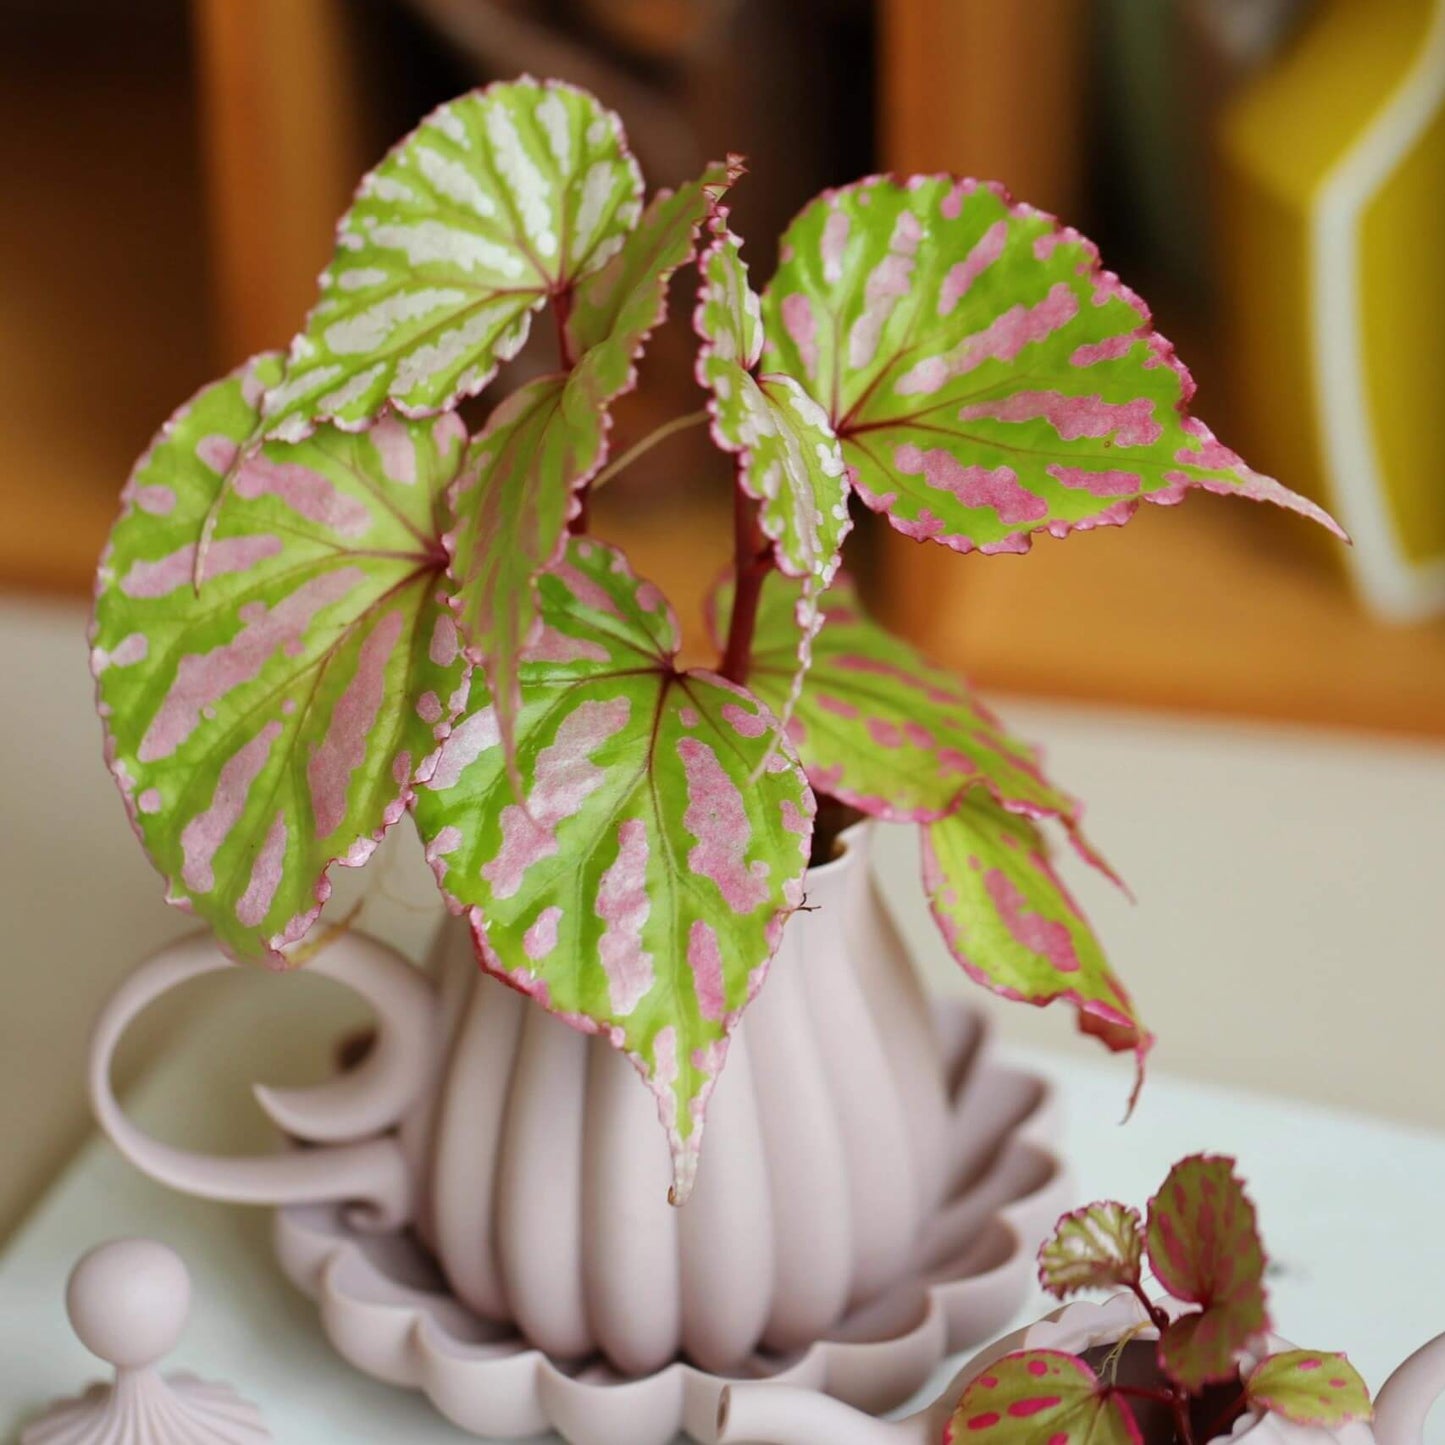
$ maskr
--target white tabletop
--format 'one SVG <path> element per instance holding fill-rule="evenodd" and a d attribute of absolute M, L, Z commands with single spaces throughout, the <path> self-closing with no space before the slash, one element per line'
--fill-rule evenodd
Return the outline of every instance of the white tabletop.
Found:
<path fill-rule="evenodd" d="M 1445 1232 L 1439 1225 L 1445 1190 L 1445 1136 L 1244 1092 L 1154 1076 L 1132 1123 L 1119 1129 L 1121 1072 L 1106 1062 L 1015 1049 L 1010 1053 L 1059 1080 L 1068 1105 L 1067 1144 L 1082 1201 L 1105 1196 L 1142 1204 L 1176 1156 L 1228 1146 L 1248 1179 L 1274 1263 L 1270 1283 L 1276 1327 L 1303 1346 L 1346 1350 L 1374 1388 L 1408 1351 L 1445 1325 Z M 0 1441 L 52 1396 L 71 1393 L 100 1370 L 69 1332 L 61 1302 L 65 1275 L 80 1252 L 103 1239 L 132 1233 L 160 1238 L 180 1251 L 192 1269 L 196 1303 L 175 1364 L 234 1383 L 261 1405 L 282 1445 L 320 1445 L 372 1441 L 417 1445 L 466 1439 L 413 1394 L 359 1377 L 330 1352 L 310 1303 L 285 1282 L 270 1260 L 267 1213 L 188 1200 L 149 1183 L 97 1138 L 86 1145 L 0 1259 Z M 354 1017 L 336 989 L 315 978 L 233 976 L 196 985 L 218 994 L 131 1095 L 130 1110 L 152 1130 L 177 1143 L 235 1151 L 265 1146 L 266 1128 L 242 1087 L 248 1079 L 297 1082 L 323 1071 L 329 1042 Z M 1445 1445 L 1445 1418 L 1436 1418 L 1430 1440 Z M 1023 1311 L 1029 1318 L 1046 1308 L 1040 1296 Z"/>

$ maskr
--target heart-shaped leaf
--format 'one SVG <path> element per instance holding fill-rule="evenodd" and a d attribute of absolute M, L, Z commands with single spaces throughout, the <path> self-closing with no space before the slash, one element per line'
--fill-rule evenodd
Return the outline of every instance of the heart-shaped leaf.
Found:
<path fill-rule="evenodd" d="M 1103 268 L 1091 243 L 1032 207 L 1012 204 L 1000 188 L 941 176 L 917 176 L 906 182 L 878 176 L 820 196 L 801 213 L 783 237 L 783 262 L 763 297 L 767 369 L 792 374 L 827 409 L 861 497 L 909 537 L 935 539 L 961 551 L 1027 551 L 1032 536 L 1125 522 L 1141 500 L 1175 502 L 1193 487 L 1273 501 L 1340 531 L 1323 510 L 1249 468 L 1186 411 L 1194 385 L 1136 296 Z"/>
<path fill-rule="evenodd" d="M 1063 1215 L 1039 1255 L 1039 1280 L 1043 1289 L 1061 1300 L 1079 1290 L 1125 1287 L 1139 1284 L 1144 1235 L 1138 1210 L 1110 1201 L 1101 1201 Z"/>
<path fill-rule="evenodd" d="M 1113 876 L 1082 834 L 1079 803 L 1045 777 L 1035 750 L 1009 733 L 962 679 L 935 665 L 866 616 L 851 580 L 838 578 L 820 600 L 824 626 L 812 646 L 811 664 L 789 730 L 814 788 L 881 820 L 926 822 L 946 817 L 970 789 L 981 786 L 1009 810 L 1035 818 L 1058 818 L 1084 857 Z M 776 711 L 782 710 L 791 684 L 798 644 L 798 583 L 772 573 L 763 584 L 748 685 Z M 715 635 L 724 630 L 732 599 L 728 582 L 713 597 L 708 613 Z"/>
<path fill-rule="evenodd" d="M 340 224 L 335 255 L 323 275 L 321 298 L 291 348 L 283 380 L 267 391 L 263 417 L 267 435 L 295 441 L 326 419 L 350 429 L 364 424 L 389 404 L 408 416 L 432 415 L 481 390 L 528 337 L 531 313 L 605 265 L 638 221 L 643 183 L 616 116 L 584 92 L 559 82 L 524 79 L 469 93 L 440 107 L 363 179 L 356 200 Z"/>
<path fill-rule="evenodd" d="M 301 445 L 268 444 L 238 467 L 219 515 L 202 589 L 192 588 L 194 556 L 202 525 L 240 448 L 254 432 L 262 389 L 279 374 L 279 358 L 263 357 L 200 393 L 164 427 L 132 477 L 99 574 L 92 652 L 109 760 L 149 854 L 167 881 L 169 901 L 204 916 L 229 954 L 284 963 L 279 950 L 303 936 L 331 889 L 326 875 L 332 861 L 359 867 L 398 816 L 464 698 L 465 669 L 451 618 L 438 601 L 444 561 L 436 513 L 461 460 L 466 430 L 453 414 L 417 424 L 392 418 L 359 435 L 325 427 Z"/>
<path fill-rule="evenodd" d="M 1278 1414 L 1295 1424 L 1333 1430 L 1354 1421 L 1369 1421 L 1374 1415 L 1366 1383 L 1343 1354 L 1296 1350 L 1270 1356 L 1252 1371 L 1246 1382 L 1247 1396 L 1252 1406 Z"/>
<path fill-rule="evenodd" d="M 791 376 L 753 374 L 764 344 L 758 299 L 750 287 L 737 238 L 726 227 L 726 211 L 718 211 L 713 220 L 714 238 L 700 261 L 702 280 L 694 323 L 702 342 L 697 361 L 697 380 L 708 392 L 713 438 L 720 447 L 738 455 L 738 485 L 759 504 L 758 527 L 771 542 L 777 570 L 802 582 L 794 591 L 795 655 L 786 692 L 774 705 L 785 723 L 791 717 L 816 634 L 822 623 L 820 599 L 838 569 L 842 543 L 850 527 L 845 463 L 825 412 Z"/>
<path fill-rule="evenodd" d="M 1103 1383 L 1084 1360 L 1060 1351 L 1036 1349 L 1012 1353 L 986 1366 L 968 1385 L 959 1400 L 944 1435 L 944 1445 L 1066 1445 L 1142 1445 L 1143 1438 L 1128 1402 Z"/>
<path fill-rule="evenodd" d="M 954 957 L 969 976 L 1001 996 L 1042 1006 L 1061 999 L 1076 1007 L 1080 1030 L 1099 1036 L 1113 1051 L 1134 1050 L 1141 1069 L 1152 1038 L 1143 1028 L 1130 997 L 1113 974 L 1089 925 L 1050 865 L 1044 840 L 1035 825 L 999 806 L 983 789 L 972 789 L 946 818 L 926 824 L 923 835 L 923 876 L 933 915 Z"/>
<path fill-rule="evenodd" d="M 681 1202 L 692 1189 L 707 1102 L 739 1014 L 761 985 L 786 917 L 800 902 L 811 831 L 812 795 L 770 712 L 754 697 L 711 673 L 676 669 L 677 622 L 656 588 L 632 574 L 620 552 L 588 539 L 572 539 L 562 562 L 540 580 L 542 631 L 522 663 L 516 762 L 524 793 L 514 802 L 504 767 L 495 710 L 481 677 L 474 677 L 469 715 L 455 728 L 414 808 L 433 868 L 452 903 L 468 913 L 486 967 L 579 1028 L 602 1034 L 631 1058 L 656 1093 L 674 1158 L 674 1197 Z"/>
<path fill-rule="evenodd" d="M 1264 1284 L 1265 1256 L 1258 1232 L 1254 1208 L 1234 1170 L 1234 1161 L 1228 1157 L 1199 1155 L 1177 1162 L 1148 1206 L 1146 1240 L 1149 1263 L 1160 1284 L 1176 1299 L 1201 1306 L 1201 1313 L 1182 1316 L 1160 1337 L 1160 1367 L 1180 1384 L 1192 1390 L 1233 1375 L 1241 1352 L 1269 1328 Z"/>
<path fill-rule="evenodd" d="M 737 173 L 733 166 L 718 164 L 674 194 L 662 192 L 610 262 L 580 285 L 568 320 L 568 349 L 576 359 L 571 371 L 534 380 L 500 404 L 471 448 L 464 474 L 451 496 L 456 525 L 447 538 L 456 589 L 453 602 L 470 658 L 486 668 L 506 758 L 513 754 L 515 716 L 520 707 L 517 660 L 539 625 L 535 583 L 542 572 L 560 558 L 581 491 L 605 461 L 609 404 L 635 384 L 635 364 L 652 330 L 665 315 L 667 286 L 674 272 L 693 257 L 698 226 Z"/>

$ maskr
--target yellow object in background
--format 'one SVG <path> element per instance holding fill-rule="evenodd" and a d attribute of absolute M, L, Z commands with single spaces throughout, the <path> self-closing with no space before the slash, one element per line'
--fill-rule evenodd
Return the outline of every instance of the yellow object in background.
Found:
<path fill-rule="evenodd" d="M 1253 463 L 1329 506 L 1355 540 L 1348 564 L 1365 603 L 1384 617 L 1405 620 L 1445 610 L 1445 0 L 1324 0 L 1278 60 L 1245 83 L 1224 112 L 1221 256 L 1229 318 L 1229 363 L 1237 381 L 1237 442 Z"/>

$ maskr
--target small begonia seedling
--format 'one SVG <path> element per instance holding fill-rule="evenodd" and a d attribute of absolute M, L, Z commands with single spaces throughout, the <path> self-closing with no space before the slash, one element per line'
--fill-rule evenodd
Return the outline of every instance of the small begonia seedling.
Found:
<path fill-rule="evenodd" d="M 310 314 L 284 354 L 260 355 L 202 391 L 164 426 L 132 475 L 99 572 L 91 652 L 109 764 L 172 903 L 202 917 L 233 958 L 291 966 L 329 893 L 331 867 L 363 865 L 390 827 L 411 815 L 449 907 L 469 918 L 481 966 L 627 1054 L 656 1094 L 682 1201 L 695 1176 L 708 1096 L 802 892 L 818 804 L 921 827 L 929 903 L 950 950 L 971 977 L 1012 1000 L 1072 1003 L 1083 1028 L 1142 1063 L 1151 1036 L 1051 863 L 1042 825 L 1057 823 L 1092 863 L 1077 804 L 972 693 L 867 617 L 839 568 L 854 494 L 901 532 L 964 552 L 1026 552 L 1034 538 L 1124 523 L 1142 501 L 1177 502 L 1192 487 L 1272 501 L 1334 526 L 1314 505 L 1251 470 L 1188 411 L 1194 385 L 1142 305 L 1077 233 L 991 185 L 947 176 L 873 177 L 813 199 L 783 236 L 779 270 L 755 292 L 724 204 L 743 167 L 733 156 L 649 200 L 617 117 L 576 87 L 522 78 L 461 96 L 431 114 L 360 182 Z M 685 425 L 705 423 L 734 464 L 735 564 L 710 606 L 720 653 L 715 671 L 678 666 L 679 626 L 666 600 L 614 547 L 588 535 L 590 491 Z M 611 458 L 612 405 L 631 389 L 677 272 L 696 262 L 699 406 Z M 549 314 L 524 380 L 473 429 L 459 413 L 525 345 L 538 313 Z M 1245 1306 L 1201 1277 L 1208 1326 Z"/>
<path fill-rule="evenodd" d="M 1373 1417 L 1367 1386 L 1343 1355 L 1300 1350 L 1269 1353 L 1269 1322 L 1264 1281 L 1265 1259 L 1252 1206 L 1229 1158 L 1195 1155 L 1176 1164 L 1148 1206 L 1146 1223 L 1133 1208 L 1113 1202 L 1096 1203 L 1063 1215 L 1038 1255 L 1042 1288 L 1061 1300 L 1087 1289 L 1128 1289 L 1137 1299 L 1140 1313 L 1137 1328 L 1096 1361 L 1045 1348 L 1007 1354 L 970 1382 L 957 1404 L 947 1438 L 954 1445 L 976 1440 L 981 1445 L 1086 1445 L 1143 1445 L 1140 1411 L 1147 1406 L 1169 1424 L 1172 1445 L 1194 1445 L 1228 1432 L 1242 1412 L 1272 1413 L 1298 1425 L 1331 1428 Z M 1145 1332 L 1155 1337 L 1153 1378 L 1121 1378 L 1119 1363 L 1123 1350 Z M 1145 1264 L 1170 1297 L 1165 1303 L 1150 1299 L 1144 1283 Z"/>

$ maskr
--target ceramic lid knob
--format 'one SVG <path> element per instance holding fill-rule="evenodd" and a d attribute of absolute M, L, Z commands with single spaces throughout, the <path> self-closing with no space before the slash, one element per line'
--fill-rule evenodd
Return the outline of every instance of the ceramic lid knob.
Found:
<path fill-rule="evenodd" d="M 175 1251 L 155 1241 L 130 1237 L 105 1243 L 85 1253 L 72 1270 L 67 1287 L 67 1312 L 76 1335 L 91 1353 L 120 1369 L 139 1369 L 155 1364 L 174 1349 L 186 1324 L 192 1288 L 186 1267 Z"/>

